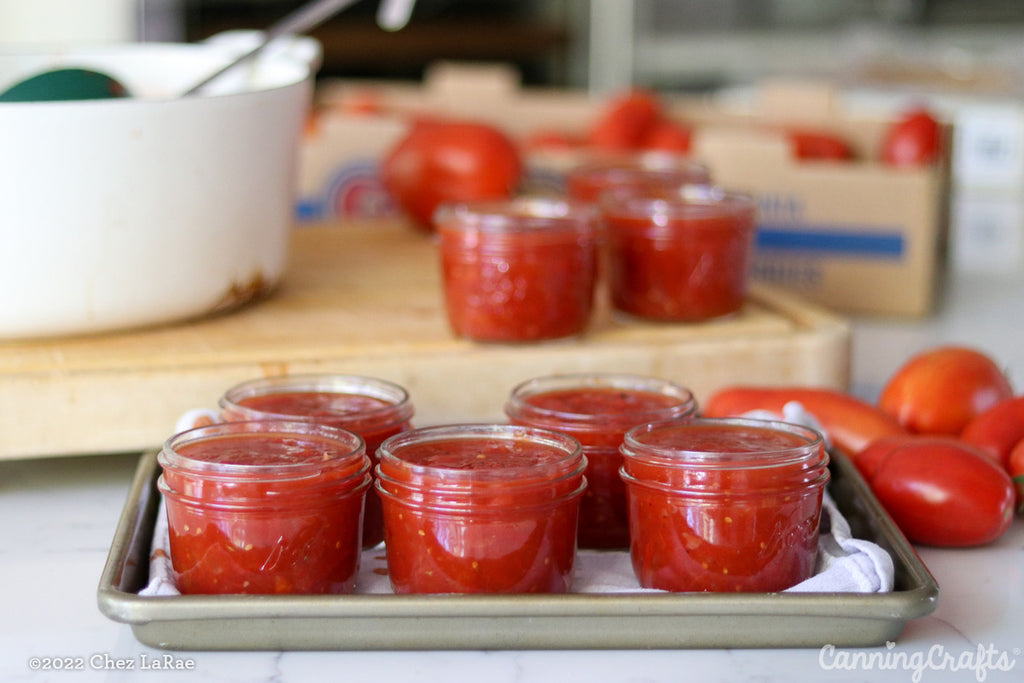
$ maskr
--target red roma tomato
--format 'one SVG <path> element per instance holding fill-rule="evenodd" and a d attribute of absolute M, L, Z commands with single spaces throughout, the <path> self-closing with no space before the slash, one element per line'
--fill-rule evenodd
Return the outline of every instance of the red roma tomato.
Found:
<path fill-rule="evenodd" d="M 878 465 L 871 484 L 876 496 L 908 539 L 915 543 L 947 547 L 961 547 L 981 545 L 994 541 L 1006 531 L 1013 519 L 1014 491 L 1009 475 L 989 458 L 972 447 L 950 437 L 945 438 L 917 436 L 908 438 L 905 444 L 892 450 Z"/>
<path fill-rule="evenodd" d="M 640 147 L 645 150 L 672 152 L 684 154 L 690 152 L 692 133 L 690 128 L 680 122 L 666 118 L 660 118 L 647 130 L 640 142 Z"/>
<path fill-rule="evenodd" d="M 852 461 L 869 485 L 873 480 L 879 466 L 889 454 L 906 443 L 908 435 L 901 434 L 881 437 L 870 442 L 866 447 L 851 455 Z"/>
<path fill-rule="evenodd" d="M 878 404 L 880 409 L 894 418 L 911 433 L 959 435 L 970 421 L 999 402 L 1012 396 L 1012 388 L 1006 376 L 990 357 L 975 349 L 956 346 L 945 346 L 932 348 L 913 356 L 891 376 L 880 394 Z"/>
<path fill-rule="evenodd" d="M 795 156 L 798 160 L 849 160 L 853 158 L 852 150 L 844 140 L 836 135 L 826 132 L 795 129 L 786 131 Z"/>
<path fill-rule="evenodd" d="M 611 150 L 630 150 L 639 148 L 646 134 L 662 116 L 662 108 L 660 102 L 654 93 L 644 90 L 637 89 L 620 94 L 612 99 L 594 122 L 587 135 L 587 142 L 594 147 Z"/>
<path fill-rule="evenodd" d="M 883 140 L 881 150 L 881 161 L 896 167 L 912 167 L 936 162 L 942 155 L 942 133 L 940 125 L 927 109 L 917 108 L 907 112 L 890 127 Z"/>
<path fill-rule="evenodd" d="M 969 422 L 960 434 L 960 438 L 984 451 L 1006 467 L 1008 463 L 1011 450 L 1024 438 L 1024 395 L 1003 400 L 983 412 Z"/>
<path fill-rule="evenodd" d="M 1007 461 L 1007 470 L 1012 479 L 1014 485 L 1016 500 L 1016 508 L 1017 512 L 1024 512 L 1024 440 L 1021 440 L 1010 452 Z"/>
<path fill-rule="evenodd" d="M 720 417 L 737 416 L 755 410 L 763 410 L 781 414 L 784 406 L 791 401 L 799 401 L 806 410 L 815 416 L 835 447 L 850 455 L 857 453 L 876 439 L 886 436 L 904 434 L 905 430 L 894 420 L 869 403 L 851 395 L 836 390 L 798 386 L 777 387 L 732 386 L 722 389 L 712 394 L 702 406 L 702 413 L 708 417 Z"/>
<path fill-rule="evenodd" d="M 386 155 L 382 164 L 382 180 L 399 205 L 425 230 L 432 230 L 432 216 L 437 206 L 444 202 L 509 198 L 514 194 L 521 179 L 523 167 L 519 152 L 511 139 L 495 127 L 478 122 L 421 119 L 415 122 L 410 130 Z"/>

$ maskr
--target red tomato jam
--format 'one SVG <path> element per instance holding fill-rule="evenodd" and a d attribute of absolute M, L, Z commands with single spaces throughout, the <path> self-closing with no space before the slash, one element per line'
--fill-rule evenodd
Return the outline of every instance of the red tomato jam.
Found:
<path fill-rule="evenodd" d="M 376 485 L 383 502 L 388 570 L 392 587 L 396 593 L 563 593 L 569 589 L 575 560 L 579 501 L 586 484 L 584 473 L 586 465 L 579 443 L 569 435 L 513 425 L 451 425 L 412 430 L 388 439 L 381 448 Z"/>
<path fill-rule="evenodd" d="M 482 342 L 526 342 L 582 335 L 588 325 L 593 311 L 597 268 L 596 227 L 599 219 L 595 208 L 550 197 L 441 206 L 434 219 L 439 234 L 443 283 L 447 314 L 451 329 L 458 336 Z"/>
<path fill-rule="evenodd" d="M 571 435 L 581 442 L 588 463 L 586 474 L 588 485 L 580 504 L 579 547 L 591 549 L 626 549 L 629 545 L 629 530 L 624 484 L 619 474 L 622 458 L 619 448 L 627 431 L 634 426 L 649 422 L 690 417 L 696 409 L 696 402 L 689 389 L 661 379 L 626 374 L 595 373 L 557 375 L 535 378 L 513 387 L 504 410 L 512 423 L 550 429 Z"/>
<path fill-rule="evenodd" d="M 228 421 L 267 419 L 297 419 L 311 421 L 354 432 L 364 439 L 366 452 L 372 463 L 376 464 L 376 450 L 387 437 L 411 428 L 413 406 L 406 390 L 400 386 L 384 380 L 359 376 L 324 374 L 285 376 L 251 380 L 232 387 L 220 399 L 221 416 Z M 363 527 L 363 547 L 373 547 L 384 541 L 380 501 L 374 489 L 367 491 Z"/>
<path fill-rule="evenodd" d="M 671 189 L 690 184 L 706 184 L 710 182 L 710 173 L 707 166 L 685 156 L 662 153 L 647 153 L 588 161 L 573 168 L 565 175 L 566 194 L 576 201 L 596 202 L 605 190 L 623 188 L 633 189 L 641 192 L 650 190 Z"/>
<path fill-rule="evenodd" d="M 183 594 L 316 594 L 352 592 L 360 563 L 363 500 L 372 478 L 361 438 L 350 432 L 312 423 L 267 420 L 218 424 L 189 430 L 170 437 L 157 457 L 164 471 L 157 482 L 166 502 L 171 560 L 175 584 Z"/>
<path fill-rule="evenodd" d="M 607 231 L 611 304 L 618 311 L 640 318 L 653 320 L 695 322 L 735 313 L 744 303 L 748 286 L 750 255 L 752 251 L 756 205 L 750 197 L 707 186 L 687 186 L 675 192 L 637 194 L 629 189 L 603 194 L 601 205 Z"/>
<path fill-rule="evenodd" d="M 817 554 L 819 523 L 824 486 L 829 479 L 828 460 L 820 434 L 798 425 L 761 420 L 696 418 L 689 421 L 661 422 L 638 426 L 627 433 L 622 448 L 624 460 L 621 472 L 626 484 L 631 534 L 631 557 L 636 578 L 643 587 L 670 591 L 749 592 L 776 592 L 797 584 L 813 575 Z"/>

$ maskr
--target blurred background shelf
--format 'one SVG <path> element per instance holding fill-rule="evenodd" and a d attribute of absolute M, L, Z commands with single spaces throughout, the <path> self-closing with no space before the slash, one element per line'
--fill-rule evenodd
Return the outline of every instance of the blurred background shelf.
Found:
<path fill-rule="evenodd" d="M 503 61 L 515 64 L 528 81 L 550 83 L 564 70 L 572 37 L 572 25 L 563 15 L 564 2 L 547 3 L 510 0 L 417 0 L 410 23 L 399 31 L 385 32 L 376 23 L 377 1 L 363 0 L 310 33 L 323 44 L 324 60 L 321 76 L 418 79 L 430 62 L 439 59 Z M 301 3 L 287 0 L 183 0 L 181 16 L 181 30 L 186 41 L 199 40 L 224 30 L 235 28 L 258 28 L 268 25 Z"/>
<path fill-rule="evenodd" d="M 568 87 L 587 86 L 600 93 L 634 82 L 672 89 L 709 89 L 753 80 L 781 72 L 848 74 L 853 70 L 898 81 L 914 80 L 930 86 L 961 87 L 967 82 L 998 88 L 1006 85 L 1002 72 L 1021 70 L 1017 40 L 1024 23 L 1024 4 L 1013 0 L 852 0 L 841 2 L 797 0 L 417 0 L 410 24 L 400 32 L 385 35 L 374 23 L 377 0 L 363 0 L 313 33 L 324 43 L 327 75 L 415 78 L 433 58 L 508 60 L 520 68 L 526 82 Z M 302 0 L 142 0 L 140 31 L 146 39 L 198 40 L 225 28 L 263 27 L 300 4 Z"/>
<path fill-rule="evenodd" d="M 379 0 L 361 0 L 312 33 L 324 44 L 324 77 L 415 78 L 435 59 L 505 60 L 518 68 L 527 84 L 588 88 L 600 94 L 633 83 L 673 90 L 710 90 L 755 81 L 774 74 L 817 74 L 845 80 L 856 78 L 887 86 L 992 93 L 1018 89 L 1024 64 L 1017 41 L 1024 24 L 1024 4 L 1013 0 L 848 0 L 841 2 L 793 0 L 416 0 L 410 23 L 401 31 L 387 34 L 374 23 Z M 0 42 L 77 34 L 85 38 L 196 41 L 227 28 L 263 28 L 300 5 L 304 0 L 32 0 L 0 0 Z"/>

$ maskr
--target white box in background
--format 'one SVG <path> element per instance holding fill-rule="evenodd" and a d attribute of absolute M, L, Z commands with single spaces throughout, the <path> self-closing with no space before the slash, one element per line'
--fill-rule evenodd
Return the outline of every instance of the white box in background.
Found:
<path fill-rule="evenodd" d="M 963 191 L 954 193 L 951 204 L 952 245 L 951 252 L 957 269 L 966 272 L 988 273 L 993 272 L 1008 273 L 1020 269 L 1024 259 L 1024 198 L 1018 193 L 997 195 L 989 192 L 973 194 Z"/>
<path fill-rule="evenodd" d="M 979 103 L 957 107 L 954 112 L 954 138 L 952 154 L 952 177 L 955 187 L 966 190 L 1024 190 L 1024 107 L 1016 104 L 989 104 Z"/>

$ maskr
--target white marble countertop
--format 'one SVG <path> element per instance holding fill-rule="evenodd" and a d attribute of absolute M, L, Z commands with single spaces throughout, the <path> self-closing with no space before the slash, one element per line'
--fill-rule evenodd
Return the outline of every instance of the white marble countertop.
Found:
<path fill-rule="evenodd" d="M 991 547 L 958 550 L 919 548 L 920 556 L 941 585 L 939 602 L 934 614 L 910 622 L 892 647 L 851 650 L 788 649 L 780 650 L 366 652 L 162 652 L 139 644 L 129 626 L 108 620 L 97 608 L 96 588 L 138 458 L 134 454 L 0 463 L 0 517 L 3 521 L 0 551 L 0 681 L 164 680 L 277 681 L 413 681 L 420 683 L 472 680 L 492 682 L 573 680 L 612 681 L 746 680 L 767 681 L 1019 681 L 1024 665 L 1024 519 L 1018 518 L 1008 533 Z M 999 234 L 1000 244 L 985 244 L 986 236 L 954 233 L 950 275 L 936 314 L 922 321 L 854 319 L 853 391 L 866 397 L 875 396 L 887 376 L 912 352 L 939 343 L 969 343 L 986 350 L 1004 364 L 1018 391 L 1024 390 L 1024 344 L 1021 337 L 1024 308 L 1024 226 L 1019 222 Z M 37 669 L 45 659 L 62 658 L 83 669 L 71 671 Z M 153 670 L 154 665 L 189 667 L 190 671 L 176 673 Z M 133 667 L 131 671 L 116 671 L 117 665 Z"/>

